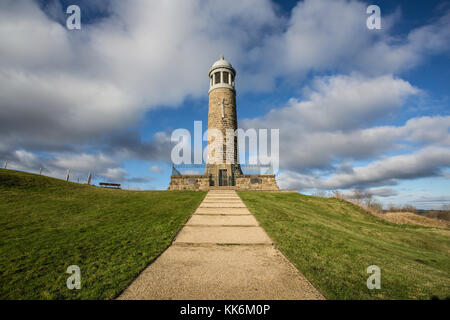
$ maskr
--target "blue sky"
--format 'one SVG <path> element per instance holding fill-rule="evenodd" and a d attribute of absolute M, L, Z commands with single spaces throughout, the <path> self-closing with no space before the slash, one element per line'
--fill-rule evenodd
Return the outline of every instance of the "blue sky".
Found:
<path fill-rule="evenodd" d="M 420 208 L 438 208 L 450 202 L 450 97 L 450 3 L 442 1 L 299 1 L 242 1 L 232 4 L 216 1 L 109 1 L 101 2 L 79 1 L 3 1 L 0 8 L 0 160 L 7 161 L 9 168 L 35 172 L 44 166 L 46 174 L 62 178 L 70 167 L 74 181 L 85 179 L 90 170 L 94 173 L 96 182 L 105 180 L 121 182 L 126 188 L 166 189 L 170 179 L 170 134 L 176 128 L 193 129 L 194 121 L 202 120 L 204 129 L 207 124 L 208 68 L 223 53 L 236 69 L 237 108 L 239 125 L 244 128 L 280 128 L 280 169 L 276 178 L 281 187 L 312 194 L 315 190 L 351 192 L 355 187 L 369 191 L 385 204 L 412 204 Z M 82 30 L 67 30 L 65 8 L 71 4 L 80 5 Z M 365 9 L 370 3 L 381 7 L 381 30 L 367 30 Z"/>

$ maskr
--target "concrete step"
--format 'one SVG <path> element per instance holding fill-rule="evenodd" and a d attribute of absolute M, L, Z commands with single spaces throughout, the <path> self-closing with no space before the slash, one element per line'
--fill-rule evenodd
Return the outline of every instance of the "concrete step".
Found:
<path fill-rule="evenodd" d="M 233 202 L 238 202 L 238 201 L 242 202 L 242 200 L 240 199 L 216 199 L 212 198 L 214 199 L 205 199 L 202 201 L 207 202 L 228 202 L 226 201 Z"/>
<path fill-rule="evenodd" d="M 217 199 L 214 198 L 210 199 L 204 199 L 203 202 L 230 202 L 234 203 L 237 202 L 242 202 L 242 200 L 240 199 L 222 199 L 224 198 Z"/>
<path fill-rule="evenodd" d="M 191 226 L 258 226 L 257 220 L 251 215 L 246 215 L 236 216 L 230 215 L 226 216 L 222 215 L 193 215 L 189 220 L 186 225 Z"/>
<path fill-rule="evenodd" d="M 224 200 L 231 199 L 240 199 L 240 197 L 236 195 L 208 195 L 210 194 L 206 195 L 205 199 L 209 198 L 220 199 L 226 199 Z"/>
<path fill-rule="evenodd" d="M 231 202 L 242 202 L 242 200 L 240 199 L 224 199 L 222 198 L 218 199 L 212 198 L 208 198 L 210 199 L 204 199 L 203 202 L 228 202 L 226 201 Z"/>
<path fill-rule="evenodd" d="M 246 208 L 245 204 L 243 203 L 234 203 L 226 202 L 220 203 L 216 202 L 212 203 L 206 202 L 202 202 L 199 207 L 200 208 Z"/>
<path fill-rule="evenodd" d="M 195 227 L 186 225 L 181 231 L 174 242 L 174 244 L 272 244 L 271 240 L 261 227 L 226 227 L 222 226 L 212 227 Z"/>
<path fill-rule="evenodd" d="M 230 208 L 210 207 L 204 207 L 200 208 L 200 206 L 195 212 L 194 214 L 199 215 L 251 215 L 251 212 L 246 208 Z"/>
<path fill-rule="evenodd" d="M 236 195 L 207 195 L 204 199 L 212 198 L 217 199 L 240 199 L 240 197 Z"/>

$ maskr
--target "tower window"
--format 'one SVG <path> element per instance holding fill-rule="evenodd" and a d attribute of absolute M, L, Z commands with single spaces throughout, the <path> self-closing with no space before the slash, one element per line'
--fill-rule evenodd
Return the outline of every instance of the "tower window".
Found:
<path fill-rule="evenodd" d="M 231 84 L 235 83 L 234 82 L 234 76 L 235 75 L 231 74 Z"/>
<path fill-rule="evenodd" d="M 214 84 L 216 84 L 220 83 L 220 72 L 216 72 L 214 75 Z"/>
<path fill-rule="evenodd" d="M 227 84 L 229 83 L 229 73 L 227 72 L 223 72 L 223 82 Z"/>

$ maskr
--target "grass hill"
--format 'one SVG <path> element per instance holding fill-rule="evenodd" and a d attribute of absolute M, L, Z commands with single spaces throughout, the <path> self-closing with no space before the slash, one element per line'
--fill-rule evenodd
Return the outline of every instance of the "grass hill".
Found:
<path fill-rule="evenodd" d="M 203 199 L 205 192 L 180 191 L 135 191 L 113 190 L 78 184 L 27 173 L 0 169 L 0 299 L 112 299 L 128 286 L 136 276 L 170 244 L 172 239 Z M 300 271 L 329 299 L 425 299 L 450 297 L 450 230 L 419 226 L 395 224 L 379 218 L 344 200 L 306 196 L 294 193 L 238 192 L 244 201 L 279 248 Z M 78 265 L 81 270 L 82 290 L 70 290 L 66 288 L 67 268 L 71 265 Z M 368 276 L 366 270 L 371 264 L 381 267 L 381 290 L 367 290 L 366 283 Z"/>
<path fill-rule="evenodd" d="M 292 193 L 274 193 L 238 192 L 247 206 L 277 245 L 280 251 L 329 299 L 428 299 L 435 298 L 450 299 L 450 230 L 419 226 L 395 224 L 375 216 L 353 204 L 341 199 L 315 197 Z M 365 271 L 369 265 L 378 265 L 381 270 L 381 290 L 367 290 L 366 281 L 370 275 Z"/>
<path fill-rule="evenodd" d="M 52 178 L 27 173 L 0 169 L 0 299 L 112 299 L 125 289 L 138 274 L 170 244 L 172 239 L 203 199 L 205 192 L 173 191 L 129 191 L 108 189 L 68 182 Z M 69 290 L 66 286 L 66 281 L 70 274 L 65 273 L 69 265 L 78 265 L 81 270 L 81 290 Z"/>

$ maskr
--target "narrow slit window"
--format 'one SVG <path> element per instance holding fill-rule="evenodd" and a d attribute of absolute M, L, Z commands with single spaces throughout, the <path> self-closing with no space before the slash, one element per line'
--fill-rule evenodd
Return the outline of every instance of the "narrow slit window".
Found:
<path fill-rule="evenodd" d="M 214 81 L 215 79 L 214 84 L 219 84 L 220 82 L 220 72 L 216 72 L 214 75 Z"/>
<path fill-rule="evenodd" d="M 223 72 L 223 82 L 227 84 L 229 84 L 229 73 L 227 72 Z"/>

